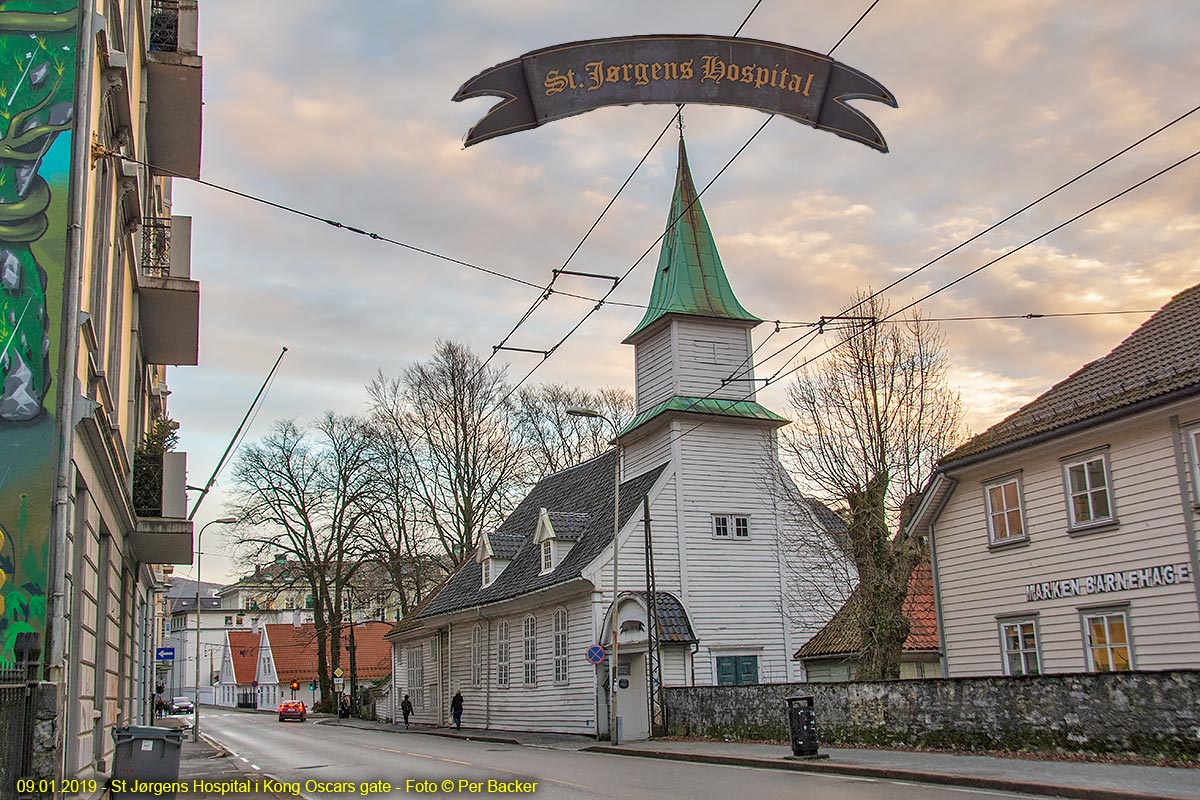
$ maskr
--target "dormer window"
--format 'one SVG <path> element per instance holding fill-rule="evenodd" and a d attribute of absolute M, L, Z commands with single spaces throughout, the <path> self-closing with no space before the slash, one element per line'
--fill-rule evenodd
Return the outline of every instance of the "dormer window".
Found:
<path fill-rule="evenodd" d="M 551 541 L 543 541 L 541 545 L 541 573 L 544 574 L 552 571 L 554 567 L 553 558 L 553 547 Z"/>
<path fill-rule="evenodd" d="M 486 587 L 492 583 L 492 558 L 485 558 L 482 563 L 481 568 L 482 580 L 481 582 L 483 587 Z"/>

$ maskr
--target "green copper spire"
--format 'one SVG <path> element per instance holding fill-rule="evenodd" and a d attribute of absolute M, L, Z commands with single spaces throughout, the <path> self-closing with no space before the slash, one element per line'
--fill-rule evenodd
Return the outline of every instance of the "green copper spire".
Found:
<path fill-rule="evenodd" d="M 670 313 L 748 321 L 756 323 L 762 321 L 743 308 L 732 291 L 720 259 L 713 236 L 698 199 L 688 164 L 683 137 L 679 141 L 678 169 L 674 194 L 667 223 L 669 227 L 663 241 L 648 308 L 643 319 L 626 340 L 626 343 L 657 320 Z"/>

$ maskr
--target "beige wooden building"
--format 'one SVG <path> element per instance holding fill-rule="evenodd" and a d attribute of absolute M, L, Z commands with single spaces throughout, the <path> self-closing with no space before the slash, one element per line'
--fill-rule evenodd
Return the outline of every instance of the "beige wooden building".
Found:
<path fill-rule="evenodd" d="M 1107 355 L 1088 364 L 997 425 L 970 440 L 943 460 L 931 481 L 913 523 L 916 532 L 928 534 L 932 549 L 940 636 L 948 676 L 966 676 L 1194 668 L 1200 658 L 1200 614 L 1196 530 L 1200 496 L 1200 289 L 1199 285 L 1179 294 Z"/>

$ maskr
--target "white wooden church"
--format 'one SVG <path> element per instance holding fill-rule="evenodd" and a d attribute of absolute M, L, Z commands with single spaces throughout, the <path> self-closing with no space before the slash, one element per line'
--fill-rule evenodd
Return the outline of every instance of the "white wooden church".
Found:
<path fill-rule="evenodd" d="M 681 138 L 675 190 L 647 313 L 624 343 L 635 347 L 637 416 L 620 432 L 618 449 L 541 480 L 498 529 L 484 537 L 473 557 L 387 635 L 393 644 L 392 697 L 411 696 L 415 723 L 449 724 L 451 696 L 462 691 L 465 727 L 608 735 L 609 664 L 591 665 L 585 655 L 592 644 L 610 644 L 613 624 L 613 514 L 616 458 L 621 464 L 618 601 L 618 710 L 624 740 L 647 738 L 651 727 L 644 498 L 649 500 L 661 670 L 664 686 L 781 682 L 802 679 L 801 666 L 790 657 L 829 614 L 813 610 L 800 629 L 795 614 L 785 615 L 787 584 L 781 553 L 784 525 L 811 525 L 814 533 L 830 534 L 841 522 L 815 501 L 799 514 L 779 508 L 776 431 L 788 421 L 754 401 L 751 332 L 761 321 L 742 307 L 731 288 L 696 193 Z"/>

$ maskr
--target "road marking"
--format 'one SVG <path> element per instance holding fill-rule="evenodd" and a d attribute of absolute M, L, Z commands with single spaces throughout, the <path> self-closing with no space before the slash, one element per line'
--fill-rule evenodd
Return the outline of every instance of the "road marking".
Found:
<path fill-rule="evenodd" d="M 408 752 L 404 752 L 404 754 L 411 756 L 423 758 L 433 760 L 435 760 L 433 756 L 417 753 Z"/>
<path fill-rule="evenodd" d="M 452 763 L 469 766 L 473 766 L 472 762 L 468 762 L 447 758 L 441 758 L 437 760 L 445 762 Z"/>
<path fill-rule="evenodd" d="M 251 763 L 252 768 L 256 770 L 261 770 L 261 769 L 258 765 L 252 764 Z"/>
<path fill-rule="evenodd" d="M 249 759 L 243 756 L 239 756 L 240 760 L 246 763 L 249 763 Z"/>

